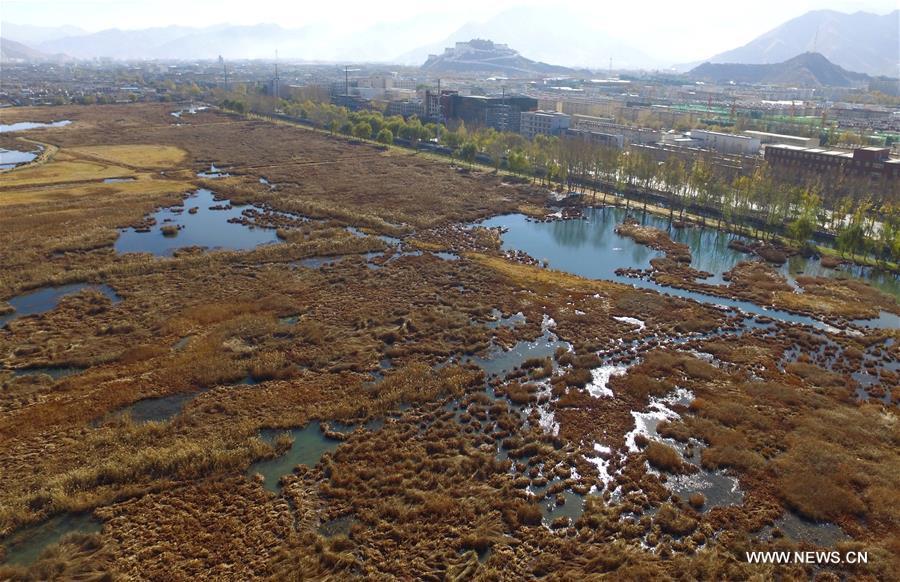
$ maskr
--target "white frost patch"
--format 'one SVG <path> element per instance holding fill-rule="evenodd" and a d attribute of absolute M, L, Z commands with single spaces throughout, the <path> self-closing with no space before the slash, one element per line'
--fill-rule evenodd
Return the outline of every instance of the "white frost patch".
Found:
<path fill-rule="evenodd" d="M 623 316 L 614 316 L 613 319 L 625 323 L 636 326 L 638 329 L 638 331 L 644 330 L 646 327 L 645 322 L 641 320 L 635 318 Z"/>
<path fill-rule="evenodd" d="M 557 211 L 547 215 L 548 218 L 557 218 L 561 219 L 562 217 L 562 213 L 561 211 Z"/>
<path fill-rule="evenodd" d="M 560 428 L 560 424 L 555 419 L 555 415 L 551 408 L 551 402 L 549 399 L 546 403 L 534 406 L 539 415 L 538 424 L 544 431 L 554 436 L 558 435 Z M 551 393 L 551 388 L 548 381 L 544 381 L 539 384 L 539 388 L 537 395 L 539 399 L 544 396 L 549 396 Z"/>
<path fill-rule="evenodd" d="M 576 309 L 575 312 L 576 315 L 581 316 L 585 315 L 585 312 L 581 310 Z"/>
<path fill-rule="evenodd" d="M 585 387 L 593 398 L 614 397 L 612 390 L 608 387 L 608 383 L 611 377 L 623 375 L 627 372 L 628 367 L 623 365 L 604 365 L 591 371 L 593 380 Z"/>
<path fill-rule="evenodd" d="M 649 438 L 653 438 L 657 436 L 656 428 L 660 422 L 680 419 L 680 415 L 668 407 L 675 404 L 688 405 L 693 399 L 692 391 L 682 388 L 677 388 L 673 393 L 663 398 L 651 398 L 646 412 L 631 411 L 632 416 L 635 420 L 635 428 L 626 435 L 625 442 L 627 448 L 631 453 L 640 451 L 635 442 L 635 438 L 639 433 Z"/>
<path fill-rule="evenodd" d="M 599 453 L 596 457 L 592 456 L 591 457 L 585 456 L 586 461 L 594 465 L 597 469 L 600 481 L 602 482 L 605 487 L 613 481 L 613 475 L 609 473 L 609 469 L 610 461 L 603 458 L 603 455 L 607 455 L 611 453 L 611 449 L 596 442 L 593 447 L 595 451 Z M 592 492 L 595 490 L 596 486 L 592 486 Z"/>
<path fill-rule="evenodd" d="M 551 329 L 556 327 L 556 321 L 551 317 L 546 314 L 543 314 L 542 322 L 541 326 L 543 331 L 545 332 Z"/>

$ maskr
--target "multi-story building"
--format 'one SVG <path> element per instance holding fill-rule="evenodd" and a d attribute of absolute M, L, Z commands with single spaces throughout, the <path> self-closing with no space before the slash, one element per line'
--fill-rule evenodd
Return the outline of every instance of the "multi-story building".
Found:
<path fill-rule="evenodd" d="M 537 100 L 531 97 L 519 96 L 489 97 L 485 96 L 465 95 L 454 94 L 442 95 L 440 99 L 445 119 L 463 121 L 468 127 L 491 127 L 499 131 L 520 132 L 520 115 L 522 111 L 531 111 L 537 108 Z"/>
<path fill-rule="evenodd" d="M 791 145 L 809 148 L 814 148 L 820 146 L 820 141 L 818 137 L 807 137 L 778 134 L 766 132 L 750 130 L 746 130 L 742 134 L 755 138 L 759 140 L 762 145 L 775 144 L 782 144 Z"/>
<path fill-rule="evenodd" d="M 792 171 L 802 175 L 820 175 L 838 172 L 849 175 L 866 176 L 875 179 L 895 180 L 900 177 L 900 159 L 890 157 L 890 148 L 868 147 L 844 150 L 817 148 L 807 148 L 790 145 L 767 145 L 765 151 L 764 158 L 770 165 Z"/>
<path fill-rule="evenodd" d="M 610 147 L 620 149 L 624 147 L 624 139 L 622 135 L 618 134 L 613 134 L 583 129 L 572 129 L 570 128 L 565 131 L 565 137 L 573 139 L 581 139 L 590 144 L 599 146 Z"/>
<path fill-rule="evenodd" d="M 393 100 L 388 102 L 385 111 L 386 116 L 400 115 L 406 118 L 415 115 L 421 118 L 425 116 L 426 110 L 425 105 L 422 101 L 412 100 Z"/>
<path fill-rule="evenodd" d="M 658 142 L 662 135 L 659 131 L 647 128 L 633 127 L 615 123 L 606 118 L 597 117 L 582 115 L 573 115 L 571 125 L 573 129 L 592 131 L 622 136 L 625 144 L 652 144 Z"/>
<path fill-rule="evenodd" d="M 565 130 L 569 128 L 571 116 L 561 112 L 537 110 L 538 111 L 523 111 L 520 115 L 520 133 L 529 139 L 533 138 L 538 134 L 558 136 L 565 132 Z"/>
<path fill-rule="evenodd" d="M 733 134 L 704 130 L 695 129 L 690 132 L 691 139 L 696 142 L 699 147 L 725 154 L 758 155 L 761 146 L 761 142 L 759 138 L 748 135 Z"/>

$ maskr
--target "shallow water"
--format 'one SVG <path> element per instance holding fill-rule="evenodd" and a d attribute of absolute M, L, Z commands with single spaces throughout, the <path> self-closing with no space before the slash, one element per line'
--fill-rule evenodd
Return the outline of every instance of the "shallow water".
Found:
<path fill-rule="evenodd" d="M 115 304 L 122 300 L 109 285 L 100 285 L 85 283 L 76 283 L 55 287 L 47 287 L 28 292 L 12 298 L 7 302 L 16 310 L 11 313 L 4 315 L 0 315 L 0 327 L 13 320 L 26 316 L 44 313 L 55 308 L 62 298 L 86 289 L 91 289 L 99 291 L 105 295 Z"/>
<path fill-rule="evenodd" d="M 30 162 L 36 158 L 39 152 L 35 151 L 26 152 L 15 150 L 8 150 L 0 147 L 0 169 L 10 169 L 22 164 Z"/>
<path fill-rule="evenodd" d="M 170 256 L 179 248 L 196 246 L 214 249 L 247 250 L 263 244 L 278 243 L 275 229 L 248 226 L 228 221 L 241 217 L 244 210 L 251 209 L 262 212 L 261 208 L 252 205 L 238 206 L 222 210 L 210 210 L 211 206 L 226 206 L 231 203 L 227 200 L 215 200 L 212 191 L 201 189 L 185 199 L 181 206 L 160 209 L 152 214 L 157 223 L 147 232 L 138 232 L 133 228 L 124 229 L 115 243 L 115 250 L 119 253 L 147 252 L 159 256 Z M 175 236 L 164 236 L 160 229 L 166 225 L 183 226 Z M 197 211 L 192 215 L 188 210 L 195 207 Z"/>
<path fill-rule="evenodd" d="M 27 565 L 35 561 L 46 548 L 59 542 L 62 537 L 72 532 L 89 533 L 100 531 L 101 523 L 95 520 L 90 513 L 80 513 L 78 514 L 61 514 L 44 522 L 24 529 L 14 534 L 4 542 L 7 562 L 12 565 Z"/>
<path fill-rule="evenodd" d="M 294 439 L 292 446 L 286 453 L 276 458 L 259 461 L 252 464 L 248 470 L 248 475 L 252 476 L 258 473 L 265 477 L 264 485 L 266 489 L 278 493 L 280 489 L 279 481 L 281 477 L 292 473 L 295 466 L 302 464 L 312 467 L 316 465 L 323 454 L 335 449 L 342 442 L 325 437 L 320 430 L 320 422 L 312 422 L 300 429 L 294 429 L 286 431 L 282 429 L 266 429 L 261 432 L 261 437 L 268 442 L 273 442 L 276 436 L 284 432 L 290 432 Z"/>
<path fill-rule="evenodd" d="M 70 124 L 71 120 L 62 120 L 60 121 L 46 123 L 36 122 L 20 122 L 12 124 L 0 124 L 0 133 L 30 130 L 35 129 L 57 127 L 62 127 Z"/>
<path fill-rule="evenodd" d="M 67 366 L 65 367 L 37 367 L 13 369 L 14 376 L 26 376 L 45 375 L 49 376 L 54 380 L 83 372 L 84 368 Z"/>
<path fill-rule="evenodd" d="M 553 268 L 588 278 L 612 280 L 674 296 L 695 300 L 702 303 L 736 309 L 755 315 L 765 315 L 785 322 L 809 325 L 821 329 L 829 328 L 823 322 L 811 317 L 763 307 L 750 302 L 719 297 L 681 289 L 662 286 L 648 280 L 617 276 L 615 271 L 620 268 L 649 269 L 651 259 L 664 255 L 613 231 L 627 216 L 623 208 L 585 208 L 584 218 L 543 222 L 534 221 L 521 214 L 502 215 L 480 222 L 478 226 L 506 228 L 502 238 L 502 249 L 511 251 L 520 250 Z M 739 262 L 751 258 L 726 246 L 733 236 L 710 228 L 695 227 L 682 229 L 669 228 L 666 218 L 648 215 L 638 217 L 643 224 L 663 229 L 670 233 L 674 240 L 688 244 L 692 253 L 692 267 L 712 273 L 713 277 L 703 280 L 710 283 L 723 282 L 720 276 Z M 896 324 L 889 318 L 867 322 L 872 327 Z M 876 275 L 870 270 L 857 270 L 858 277 L 868 280 Z M 802 257 L 795 257 L 792 269 L 799 270 Z M 812 261 L 809 268 L 812 272 L 817 261 Z"/>

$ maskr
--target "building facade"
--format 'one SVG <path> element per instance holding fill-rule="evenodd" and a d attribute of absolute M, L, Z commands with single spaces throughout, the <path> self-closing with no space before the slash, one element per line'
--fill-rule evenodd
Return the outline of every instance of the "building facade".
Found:
<path fill-rule="evenodd" d="M 890 149 L 873 147 L 858 148 L 851 151 L 819 148 L 807 148 L 796 146 L 776 144 L 766 146 L 764 158 L 773 167 L 782 168 L 803 175 L 825 175 L 837 172 L 852 176 L 867 177 L 876 180 L 887 180 L 894 181 L 900 178 L 900 158 L 890 158 Z"/>
<path fill-rule="evenodd" d="M 547 135 L 558 136 L 562 134 L 569 128 L 571 117 L 567 114 L 554 111 L 546 111 L 539 110 L 535 111 L 524 111 L 520 113 L 520 128 L 519 132 L 528 139 L 532 139 L 538 134 Z"/>

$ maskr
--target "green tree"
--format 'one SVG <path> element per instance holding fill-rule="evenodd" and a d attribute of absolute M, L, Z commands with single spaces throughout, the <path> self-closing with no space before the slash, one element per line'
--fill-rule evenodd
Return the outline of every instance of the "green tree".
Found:
<path fill-rule="evenodd" d="M 362 139 L 371 139 L 372 135 L 372 126 L 366 121 L 360 121 L 353 126 L 352 131 L 352 135 L 357 138 Z"/>
<path fill-rule="evenodd" d="M 466 141 L 460 148 L 458 156 L 460 159 L 466 162 L 471 165 L 473 165 L 476 155 L 477 149 L 474 143 L 470 141 Z"/>
<path fill-rule="evenodd" d="M 394 137 L 392 132 L 388 128 L 383 128 L 377 133 L 376 140 L 380 143 L 389 145 L 393 144 Z"/>

